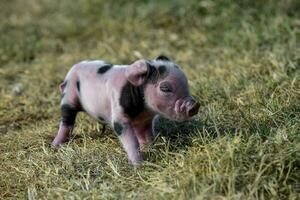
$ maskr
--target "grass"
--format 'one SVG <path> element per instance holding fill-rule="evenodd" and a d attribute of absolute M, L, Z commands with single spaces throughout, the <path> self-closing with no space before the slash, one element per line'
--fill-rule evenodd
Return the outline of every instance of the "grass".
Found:
<path fill-rule="evenodd" d="M 0 165 L 0 199 L 207 199 L 300 199 L 300 47 L 300 3 L 296 0 L 269 1 L 250 0 L 240 1 L 222 0 L 184 1 L 126 1 L 120 0 L 112 2 L 97 0 L 62 1 L 54 0 L 11 0 L 0 2 Z M 58 149 L 51 148 L 50 144 L 57 130 L 60 118 L 58 86 L 71 66 L 78 61 L 88 59 L 104 59 L 113 63 L 130 63 L 139 58 L 153 58 L 162 53 L 168 55 L 181 66 L 189 78 L 192 93 L 201 101 L 201 112 L 194 120 L 182 125 L 160 118 L 157 124 L 158 136 L 155 145 L 145 151 L 146 163 L 136 169 L 129 165 L 126 156 L 117 139 L 111 130 L 101 134 L 101 126 L 84 114 L 80 113 L 73 139 Z"/>

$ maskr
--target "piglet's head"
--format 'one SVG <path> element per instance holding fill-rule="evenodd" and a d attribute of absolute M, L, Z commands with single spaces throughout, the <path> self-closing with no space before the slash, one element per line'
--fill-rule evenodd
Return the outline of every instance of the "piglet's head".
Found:
<path fill-rule="evenodd" d="M 200 105 L 190 94 L 187 79 L 185 75 L 176 64 L 175 64 L 168 58 L 164 56 L 160 56 L 155 59 L 150 61 L 142 60 L 138 60 L 126 69 L 126 76 L 129 82 L 136 87 L 142 88 L 146 106 L 151 110 L 158 113 L 167 118 L 178 121 L 184 121 L 197 114 L 199 109 Z"/>

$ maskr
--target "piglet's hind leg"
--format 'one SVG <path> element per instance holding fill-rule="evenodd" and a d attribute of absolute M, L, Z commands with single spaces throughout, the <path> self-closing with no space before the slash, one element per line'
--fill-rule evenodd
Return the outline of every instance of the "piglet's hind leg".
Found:
<path fill-rule="evenodd" d="M 58 132 L 55 138 L 52 143 L 53 146 L 58 146 L 63 143 L 67 141 L 68 141 L 74 127 L 74 125 L 77 113 L 78 113 L 78 110 L 74 107 L 68 104 L 63 104 L 61 107 L 61 112 L 62 118 Z"/>

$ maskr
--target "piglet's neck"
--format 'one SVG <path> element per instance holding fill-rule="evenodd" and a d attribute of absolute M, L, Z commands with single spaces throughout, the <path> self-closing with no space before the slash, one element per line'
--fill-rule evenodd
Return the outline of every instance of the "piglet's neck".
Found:
<path fill-rule="evenodd" d="M 128 80 L 121 90 L 121 93 L 119 101 L 120 101 L 120 105 L 121 105 L 123 109 L 125 114 L 127 114 L 130 118 L 134 118 L 138 116 L 141 113 L 147 110 L 145 105 L 144 92 L 144 86 L 136 86 L 132 85 Z"/>

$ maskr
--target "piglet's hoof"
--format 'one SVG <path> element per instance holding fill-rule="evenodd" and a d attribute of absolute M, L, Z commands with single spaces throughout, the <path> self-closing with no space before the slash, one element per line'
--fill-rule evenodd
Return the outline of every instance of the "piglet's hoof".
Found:
<path fill-rule="evenodd" d="M 65 138 L 55 137 L 52 143 L 52 146 L 56 148 L 65 143 L 69 141 L 69 137 Z"/>
<path fill-rule="evenodd" d="M 133 161 L 132 160 L 130 164 L 133 164 L 131 165 L 138 167 L 139 165 L 140 167 L 143 162 L 143 158 L 138 160 Z"/>

